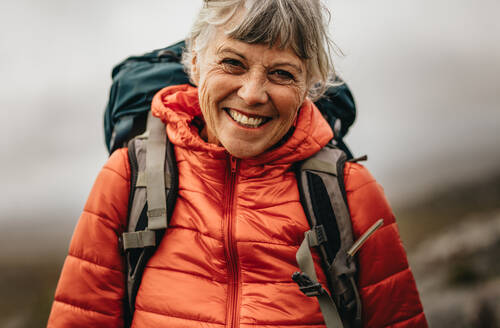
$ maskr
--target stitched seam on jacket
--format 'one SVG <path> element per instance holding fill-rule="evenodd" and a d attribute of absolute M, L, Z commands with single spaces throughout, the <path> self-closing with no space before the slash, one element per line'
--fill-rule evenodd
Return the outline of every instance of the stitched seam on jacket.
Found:
<path fill-rule="evenodd" d="M 388 276 L 378 281 L 365 286 L 362 286 L 361 289 L 365 289 L 381 283 L 392 277 L 402 274 L 402 273 L 410 270 L 409 267 L 410 266 L 407 266 L 401 270 L 391 274 Z"/>
<path fill-rule="evenodd" d="M 299 199 L 294 199 L 292 200 L 284 200 L 277 204 L 271 205 L 264 207 L 259 207 L 255 208 L 251 207 L 245 207 L 248 209 L 253 211 L 257 211 L 257 212 L 265 210 L 276 207 L 280 207 L 280 206 L 292 203 L 299 204 L 301 207 L 302 209 L 302 204 Z M 241 196 L 238 198 L 243 198 L 241 199 L 248 201 L 252 201 L 243 197 L 245 196 Z"/>
<path fill-rule="evenodd" d="M 198 322 L 202 322 L 220 325 L 225 327 L 225 323 L 220 323 L 213 321 L 209 321 L 200 319 L 196 319 L 185 317 L 180 316 L 176 314 L 167 313 L 163 313 L 155 311 L 150 309 L 138 308 L 137 309 L 137 306 L 135 311 L 140 311 L 150 313 L 167 317 L 171 317 L 181 319 Z"/>
<path fill-rule="evenodd" d="M 206 280 L 213 282 L 215 282 L 221 284 L 227 284 L 227 281 L 219 281 L 202 275 L 191 272 L 181 270 L 168 267 L 163 267 L 146 265 L 146 268 L 151 269 L 153 269 L 165 271 L 171 271 L 188 275 L 201 279 Z"/>
<path fill-rule="evenodd" d="M 116 230 L 118 228 L 111 225 L 111 222 L 114 222 L 111 218 L 102 216 L 101 215 L 89 210 L 86 207 L 85 209 L 84 207 L 83 212 L 94 216 L 100 219 L 105 223 L 106 227 L 112 229 L 112 230 Z"/>
<path fill-rule="evenodd" d="M 318 147 L 322 148 L 325 146 L 317 140 L 311 135 L 310 135 L 309 131 L 305 131 L 307 130 L 301 128 L 297 128 L 298 131 L 301 131 L 306 135 L 304 139 L 301 143 L 305 142 L 306 140 L 312 142 L 314 142 Z M 299 148 L 299 145 L 298 145 L 291 150 L 295 150 Z M 307 119 L 311 122 L 312 120 L 312 113 L 310 118 Z M 287 147 L 290 148 L 292 147 Z"/>
<path fill-rule="evenodd" d="M 370 180 L 366 182 L 359 186 L 355 189 L 350 191 L 351 192 L 356 192 L 363 188 L 364 187 L 372 183 L 378 184 L 376 180 Z M 346 192 L 348 192 L 347 190 Z"/>
<path fill-rule="evenodd" d="M 306 326 L 311 327 L 325 327 L 325 326 L 324 322 L 312 323 L 304 323 L 300 324 L 294 323 L 289 323 L 277 322 L 279 323 L 272 322 L 274 323 L 266 322 L 259 322 L 261 321 L 255 322 L 248 322 L 248 323 L 239 321 L 241 324 L 250 325 L 256 325 L 277 326 L 298 327 L 302 327 Z"/>
<path fill-rule="evenodd" d="M 243 281 L 242 284 L 272 284 L 293 285 L 297 285 L 297 283 L 292 280 L 288 281 Z M 320 283 L 325 283 L 326 285 L 326 281 L 320 281 Z M 290 276 L 291 278 L 291 275 Z M 298 286 L 297 287 L 298 289 Z"/>
<path fill-rule="evenodd" d="M 219 238 L 218 240 L 217 238 L 199 231 L 193 228 L 183 226 L 179 225 L 169 225 L 168 230 L 177 229 L 182 229 L 186 230 L 191 231 L 193 232 L 209 238 L 217 241 L 222 242 Z"/>
<path fill-rule="evenodd" d="M 128 179 L 122 175 L 116 170 L 107 166 L 105 166 L 104 165 L 103 170 L 108 170 L 114 173 L 120 177 L 125 181 L 128 182 Z"/>
<path fill-rule="evenodd" d="M 239 240 L 236 242 L 241 243 L 254 243 L 267 244 L 281 246 L 287 246 L 297 248 L 297 250 L 300 245 L 299 243 L 295 244 L 275 243 L 266 241 L 254 240 Z M 169 230 L 176 229 L 182 229 L 190 231 L 215 240 L 221 242 L 221 240 L 192 228 L 182 226 L 178 225 L 173 225 L 168 227 Z"/>
<path fill-rule="evenodd" d="M 393 325 L 398 324 L 409 321 L 423 314 L 423 312 L 420 308 L 418 312 L 414 315 L 411 316 L 411 317 L 404 319 L 389 323 L 383 327 L 388 327 Z"/>
<path fill-rule="evenodd" d="M 87 308 L 80 305 L 75 304 L 70 302 L 66 300 L 61 300 L 60 298 L 56 298 L 55 300 L 54 298 L 54 302 L 60 303 L 68 306 L 77 308 L 83 311 L 93 312 L 96 313 L 107 316 L 112 317 L 118 317 L 115 315 L 111 314 L 100 311 L 93 309 Z M 117 316 L 120 317 L 122 316 Z"/>
<path fill-rule="evenodd" d="M 286 176 L 291 176 L 295 177 L 295 173 L 288 168 L 289 169 L 282 169 L 285 171 L 281 174 L 275 175 L 270 176 L 270 177 L 265 174 L 264 175 L 260 174 L 256 177 L 252 175 L 246 176 L 241 176 L 241 178 L 240 182 L 251 182 L 255 183 L 268 182 L 273 182 L 273 180 L 279 180 L 276 182 L 279 182 L 284 181 Z M 286 165 L 284 164 L 277 164 L 280 165 Z M 290 164 L 286 164 L 290 166 L 292 165 Z"/>
<path fill-rule="evenodd" d="M 146 267 L 150 269 L 160 270 L 165 271 L 170 271 L 184 274 L 189 275 L 202 280 L 208 280 L 208 281 L 217 283 L 222 284 L 227 284 L 227 281 L 221 281 L 215 280 L 205 276 L 191 272 L 176 269 L 168 267 L 151 266 L 147 265 Z M 297 285 L 295 284 L 297 283 L 292 280 L 288 281 L 243 281 L 242 284 L 274 284 L 293 285 Z M 320 283 L 326 284 L 326 281 L 320 281 Z"/>
<path fill-rule="evenodd" d="M 151 266 L 147 265 L 146 267 L 150 269 L 151 269 L 176 272 L 181 273 L 195 277 L 200 279 L 218 283 L 223 284 L 227 284 L 227 281 L 218 281 L 202 275 L 194 273 L 167 267 Z M 288 281 L 243 281 L 242 284 L 282 284 L 297 285 L 295 284 L 297 283 L 292 280 Z M 322 283 L 326 283 L 324 280 L 323 282 L 319 281 Z"/>
<path fill-rule="evenodd" d="M 292 247 L 298 249 L 300 245 L 301 244 L 289 244 L 275 243 L 266 241 L 254 240 L 239 240 L 238 243 L 251 243 L 266 244 L 279 246 L 288 247 Z"/>
<path fill-rule="evenodd" d="M 348 171 L 344 170 L 344 185 L 347 186 L 348 186 L 348 181 L 350 178 L 351 172 L 353 168 L 353 165 L 351 164 L 349 164 Z M 347 193 L 347 189 L 346 187 L 346 191 Z M 346 165 L 348 164 L 347 162 Z"/>
<path fill-rule="evenodd" d="M 268 244 L 282 246 L 288 246 L 293 247 L 299 249 L 297 248 L 301 245 L 299 244 L 290 244 L 274 243 L 265 241 L 253 240 L 238 240 L 237 243 L 255 243 Z M 177 225 L 172 225 L 174 226 L 169 226 L 168 230 L 177 229 L 184 229 L 201 235 L 215 240 L 220 242 L 222 241 L 214 237 L 199 231 L 195 229 Z"/>
<path fill-rule="evenodd" d="M 111 267 L 101 264 L 95 262 L 85 258 L 84 259 L 81 255 L 70 253 L 69 252 L 68 257 L 72 257 L 82 261 L 87 262 L 94 265 L 111 270 L 117 272 L 118 272 L 121 274 L 123 274 L 123 272 L 119 269 Z"/>
<path fill-rule="evenodd" d="M 200 175 L 197 170 L 191 170 L 189 171 L 198 177 L 203 181 L 204 180 L 206 180 L 210 182 L 219 184 L 220 182 L 220 180 L 216 179 L 210 179 L 212 178 L 211 176 L 207 174 L 206 176 Z M 189 167 L 191 167 L 190 163 L 189 165 L 189 160 L 185 159 L 179 159 L 177 162 L 177 166 L 180 167 L 180 166 L 183 162 L 187 162 Z M 188 190 L 190 189 L 180 188 L 179 187 L 179 191 L 184 190 Z M 208 195 L 210 193 L 205 192 L 204 194 Z M 201 193 L 203 193 L 199 191 L 197 191 L 195 192 Z M 200 172 L 202 171 L 201 169 Z"/>

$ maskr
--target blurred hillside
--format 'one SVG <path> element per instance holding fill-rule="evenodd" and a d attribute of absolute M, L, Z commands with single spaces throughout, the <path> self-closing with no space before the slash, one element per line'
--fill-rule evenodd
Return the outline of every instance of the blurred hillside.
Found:
<path fill-rule="evenodd" d="M 396 210 L 402 239 L 408 251 L 409 260 L 414 273 L 428 320 L 432 327 L 442 327 L 465 328 L 469 327 L 484 328 L 500 327 L 500 173 L 489 178 L 430 192 L 426 198 L 407 207 Z"/>
<path fill-rule="evenodd" d="M 477 180 L 447 185 L 436 183 L 436 189 L 427 191 L 425 196 L 402 207 L 395 207 L 394 211 L 398 221 L 401 235 L 406 247 L 410 250 L 415 249 L 423 241 L 431 239 L 464 221 L 474 220 L 479 224 L 483 220 L 489 220 L 489 214 L 500 208 L 500 172 Z"/>

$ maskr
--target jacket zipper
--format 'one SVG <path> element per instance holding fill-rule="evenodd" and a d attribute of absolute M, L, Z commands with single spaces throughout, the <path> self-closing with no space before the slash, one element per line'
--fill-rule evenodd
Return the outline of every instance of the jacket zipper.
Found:
<path fill-rule="evenodd" d="M 225 197 L 226 200 L 224 218 L 225 250 L 227 259 L 228 275 L 228 295 L 226 327 L 231 328 L 239 327 L 239 277 L 238 256 L 236 247 L 236 243 L 234 240 L 234 233 L 235 227 L 233 214 L 235 187 L 237 180 L 239 160 L 230 155 L 229 158 L 229 166 L 227 172 L 227 178 Z"/>

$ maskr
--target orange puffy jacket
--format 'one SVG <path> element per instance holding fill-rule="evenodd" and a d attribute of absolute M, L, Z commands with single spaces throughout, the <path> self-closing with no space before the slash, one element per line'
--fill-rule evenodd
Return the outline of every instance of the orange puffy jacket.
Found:
<path fill-rule="evenodd" d="M 199 137 L 197 123 L 201 118 L 196 88 L 185 85 L 163 89 L 154 97 L 152 112 L 166 123 L 168 136 L 174 145 L 179 172 L 179 193 L 170 225 L 156 252 L 147 264 L 137 296 L 133 327 L 319 327 L 325 327 L 316 298 L 306 297 L 291 278 L 292 273 L 299 270 L 294 255 L 309 227 L 300 202 L 296 179 L 291 164 L 309 157 L 321 149 L 332 137 L 331 129 L 311 102 L 306 101 L 301 109 L 293 135 L 283 144 L 255 158 L 244 160 L 234 159 L 221 147 L 205 142 Z M 57 288 L 48 327 L 123 327 L 124 267 L 118 244 L 118 238 L 126 227 L 130 180 L 130 171 L 126 149 L 115 152 L 99 174 L 76 228 Z M 380 217 L 385 218 L 385 226 L 375 233 L 359 251 L 359 287 L 363 305 L 364 327 L 427 327 L 413 277 L 408 265 L 393 216 L 380 187 L 362 165 L 347 163 L 345 167 L 345 183 L 355 239 Z M 318 264 L 316 269 L 320 283 L 325 284 L 326 279 Z"/>

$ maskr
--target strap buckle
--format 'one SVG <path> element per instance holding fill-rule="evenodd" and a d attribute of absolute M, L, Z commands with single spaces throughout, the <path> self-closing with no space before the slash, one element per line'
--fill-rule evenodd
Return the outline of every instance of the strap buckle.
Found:
<path fill-rule="evenodd" d="M 321 286 L 321 284 L 317 282 L 313 282 L 307 274 L 303 272 L 296 272 L 292 274 L 292 279 L 299 285 L 299 289 L 308 297 L 319 296 L 323 295 L 328 292 Z"/>
<path fill-rule="evenodd" d="M 311 247 L 315 247 L 319 246 L 324 243 L 328 240 L 325 229 L 323 225 L 316 225 L 311 228 L 311 230 L 307 231 L 306 234 L 306 238 L 308 238 L 310 248 Z"/>

